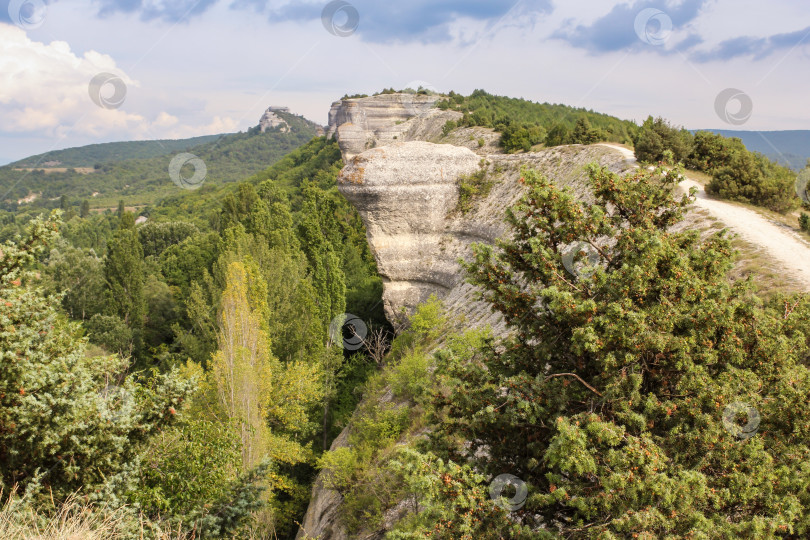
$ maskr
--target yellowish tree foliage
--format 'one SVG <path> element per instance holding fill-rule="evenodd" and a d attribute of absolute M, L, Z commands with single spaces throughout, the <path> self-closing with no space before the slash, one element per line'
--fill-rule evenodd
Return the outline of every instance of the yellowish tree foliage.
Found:
<path fill-rule="evenodd" d="M 306 498 L 309 490 L 284 473 L 290 466 L 315 459 L 308 444 L 318 426 L 310 419 L 323 400 L 323 370 L 318 358 L 284 363 L 273 355 L 268 332 L 268 322 L 272 316 L 267 303 L 267 286 L 257 265 L 249 256 L 240 261 L 233 261 L 228 264 L 219 317 L 218 350 L 213 356 L 208 386 L 216 396 L 217 406 L 238 432 L 242 447 L 242 467 L 246 472 L 265 460 L 272 463 L 265 478 L 272 512 L 257 517 L 259 523 L 272 527 L 276 523 L 292 517 L 290 503 L 282 503 L 276 495 L 286 493 L 284 500 Z"/>
<path fill-rule="evenodd" d="M 245 469 L 253 467 L 267 454 L 269 439 L 269 428 L 266 422 L 266 403 L 274 368 L 278 363 L 271 355 L 267 336 L 262 327 L 261 309 L 254 309 L 249 299 L 249 290 L 258 286 L 248 282 L 256 276 L 251 276 L 243 263 L 233 262 L 228 268 L 226 288 L 222 296 L 218 342 L 219 348 L 213 357 L 212 370 L 220 403 L 228 417 L 238 427 L 242 443 L 242 459 Z"/>

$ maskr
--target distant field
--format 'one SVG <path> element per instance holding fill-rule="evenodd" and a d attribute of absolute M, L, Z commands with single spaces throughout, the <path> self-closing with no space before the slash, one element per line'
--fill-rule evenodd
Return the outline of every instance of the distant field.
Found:
<path fill-rule="evenodd" d="M 17 171 L 26 172 L 42 172 L 46 174 L 61 173 L 66 173 L 71 169 L 77 173 L 82 174 L 91 174 L 95 172 L 95 168 L 91 167 L 51 167 L 47 168 L 14 168 L 13 170 Z"/>

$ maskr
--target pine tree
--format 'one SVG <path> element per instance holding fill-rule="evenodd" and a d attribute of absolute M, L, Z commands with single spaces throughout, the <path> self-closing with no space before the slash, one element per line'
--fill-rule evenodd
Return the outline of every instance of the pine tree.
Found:
<path fill-rule="evenodd" d="M 324 330 L 333 318 L 345 312 L 346 282 L 339 253 L 341 238 L 341 228 L 337 221 L 335 203 L 318 188 L 314 186 L 307 186 L 304 190 L 304 201 L 302 207 L 302 216 L 299 227 L 302 249 L 306 254 L 310 264 L 313 284 L 316 290 L 320 319 L 325 322 Z"/>
<path fill-rule="evenodd" d="M 675 200 L 671 193 L 679 174 L 641 171 L 622 177 L 594 166 L 589 171 L 596 202 L 589 207 L 532 170 L 523 174 L 529 193 L 507 216 L 515 237 L 496 248 L 475 246 L 475 260 L 466 265 L 471 281 L 482 289 L 485 300 L 504 317 L 514 335 L 473 362 L 440 366 L 448 372 L 435 401 L 442 426 L 434 436 L 434 447 L 492 477 L 512 473 L 528 485 L 528 501 L 515 514 L 531 537 L 547 537 L 551 529 L 568 538 L 685 537 L 760 538 L 810 535 L 810 440 L 807 299 L 798 298 L 772 305 L 757 299 L 749 282 L 728 282 L 733 256 L 730 242 L 722 232 L 701 240 L 700 232 L 671 229 L 681 220 L 690 199 Z M 587 263 L 584 245 L 595 254 Z"/>
<path fill-rule="evenodd" d="M 7 496 L 15 485 L 21 493 L 36 499 L 38 493 L 60 502 L 74 492 L 99 499 L 113 506 L 124 501 L 137 467 L 139 451 L 150 437 L 173 422 L 193 384 L 172 374 L 157 377 L 148 385 L 140 386 L 124 375 L 127 365 L 123 359 L 115 357 L 92 357 L 87 354 L 87 344 L 77 324 L 69 322 L 59 310 L 59 297 L 44 295 L 33 263 L 45 253 L 58 234 L 59 219 L 53 215 L 49 220 L 35 219 L 27 239 L 6 243 L 0 250 L 0 494 Z"/>

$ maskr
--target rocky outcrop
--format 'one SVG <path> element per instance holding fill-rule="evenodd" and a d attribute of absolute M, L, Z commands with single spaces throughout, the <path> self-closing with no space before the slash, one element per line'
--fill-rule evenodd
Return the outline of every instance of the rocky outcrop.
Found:
<path fill-rule="evenodd" d="M 366 226 L 369 243 L 384 281 L 383 297 L 387 316 L 395 321 L 433 294 L 442 299 L 448 314 L 468 327 L 492 326 L 496 336 L 505 331 L 500 318 L 475 298 L 476 292 L 465 280 L 458 260 L 471 258 L 471 244 L 475 242 L 491 244 L 508 233 L 504 220 L 505 210 L 516 203 L 524 189 L 519 181 L 522 167 L 535 168 L 584 199 L 591 197 L 584 184 L 586 164 L 594 162 L 620 172 L 632 166 L 615 150 L 600 146 L 566 146 L 520 155 L 483 154 L 495 148 L 492 131 L 466 128 L 463 137 L 457 133 L 444 137 L 441 129 L 448 119 L 457 119 L 459 113 L 425 110 L 412 117 L 395 95 L 337 101 L 330 112 L 329 134 L 336 134 L 346 165 L 338 179 L 339 190 L 358 210 Z M 313 496 L 298 539 L 342 540 L 349 537 L 340 523 L 341 495 L 324 487 L 322 474 L 313 488 Z M 462 214 L 458 207 L 460 182 L 484 169 L 481 181 L 490 187 L 487 195 L 475 200 L 468 212 Z M 348 427 L 333 444 L 332 449 L 348 445 Z M 382 533 L 378 531 L 361 536 L 365 538 L 382 538 Z M 468 141 L 476 141 L 474 145 L 459 145 Z M 478 138 L 484 139 L 485 145 L 478 146 Z"/>
<path fill-rule="evenodd" d="M 359 210 L 367 229 L 369 242 L 385 284 L 384 302 L 389 319 L 393 321 L 401 307 L 409 310 L 435 292 L 442 297 L 455 286 L 458 279 L 458 264 L 441 253 L 460 231 L 449 228 L 447 219 L 457 203 L 458 195 L 457 178 L 478 171 L 480 158 L 467 148 L 421 142 L 407 142 L 370 150 L 351 159 L 340 175 L 338 182 L 340 191 Z"/>
<path fill-rule="evenodd" d="M 277 108 L 271 108 L 267 109 L 260 120 L 259 126 L 262 133 L 266 132 L 269 129 L 279 127 L 281 132 L 290 132 L 290 125 L 282 118 L 277 115 L 276 112 L 282 112 Z"/>
<path fill-rule="evenodd" d="M 470 286 L 466 284 L 458 260 L 471 257 L 470 245 L 475 242 L 492 244 L 507 232 L 504 217 L 506 209 L 517 202 L 523 191 L 519 180 L 521 167 L 527 166 L 541 170 L 546 175 L 587 197 L 583 184 L 585 165 L 594 161 L 619 171 L 627 167 L 621 155 L 603 147 L 574 146 L 554 148 L 531 154 L 479 156 L 469 149 L 451 145 L 422 142 L 406 142 L 369 150 L 349 160 L 338 179 L 339 189 L 358 210 L 366 226 L 369 243 L 384 281 L 384 300 L 387 317 L 393 321 L 406 314 L 433 294 L 443 299 L 450 313 L 464 318 L 467 324 L 499 326 L 499 320 L 473 300 Z M 489 195 L 475 203 L 471 211 L 464 215 L 457 209 L 459 198 L 459 182 L 484 168 L 482 183 L 490 185 Z"/>
<path fill-rule="evenodd" d="M 345 161 L 369 149 L 398 142 L 419 140 L 424 141 L 433 139 L 441 135 L 441 129 L 448 120 L 457 120 L 462 114 L 452 111 L 442 111 L 433 107 L 441 97 L 433 95 L 399 94 L 387 94 L 364 98 L 346 99 L 334 102 L 330 111 L 327 137 L 336 136 Z"/>

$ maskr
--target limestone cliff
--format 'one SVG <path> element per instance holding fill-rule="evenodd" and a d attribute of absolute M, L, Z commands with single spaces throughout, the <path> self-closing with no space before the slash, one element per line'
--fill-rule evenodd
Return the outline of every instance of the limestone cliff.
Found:
<path fill-rule="evenodd" d="M 441 135 L 441 129 L 448 120 L 456 120 L 461 117 L 460 113 L 449 111 L 442 111 L 433 107 L 440 98 L 435 96 L 408 94 L 388 94 L 365 98 L 341 100 L 333 103 L 329 115 L 328 137 L 336 136 L 345 161 L 369 149 L 402 141 L 430 140 Z"/>
<path fill-rule="evenodd" d="M 504 212 L 521 196 L 520 170 L 524 165 L 539 169 L 562 184 L 567 184 L 584 194 L 578 183 L 584 176 L 584 165 L 594 161 L 618 170 L 624 167 L 622 156 L 602 147 L 562 147 L 531 154 L 513 155 L 489 155 L 483 159 L 468 149 L 450 145 L 414 141 L 376 148 L 349 159 L 338 180 L 339 189 L 358 210 L 366 225 L 369 243 L 384 281 L 384 299 L 387 316 L 393 321 L 434 294 L 443 299 L 450 313 L 464 316 L 469 325 L 490 324 L 497 326 L 497 322 L 487 310 L 472 301 L 470 287 L 465 284 L 457 259 L 470 257 L 470 244 L 474 242 L 492 243 L 505 233 Z M 458 209 L 460 179 L 482 170 L 483 181 L 491 186 L 488 196 L 474 203 L 472 210 L 463 215 Z"/>
<path fill-rule="evenodd" d="M 474 242 L 493 243 L 505 234 L 504 211 L 519 199 L 523 188 L 519 181 L 521 168 L 526 166 L 538 169 L 560 185 L 570 186 L 580 197 L 589 197 L 584 185 L 586 164 L 596 162 L 618 172 L 630 167 L 623 156 L 614 150 L 600 146 L 566 146 L 520 155 L 485 154 L 495 148 L 491 129 L 443 136 L 441 128 L 448 119 L 458 119 L 459 113 L 407 106 L 408 98 L 393 94 L 338 101 L 332 106 L 328 133 L 336 136 L 346 164 L 338 179 L 339 189 L 357 209 L 366 225 L 368 240 L 384 281 L 384 300 L 387 317 L 396 320 L 433 294 L 442 299 L 450 315 L 462 319 L 468 327 L 490 324 L 498 334 L 503 331 L 499 318 L 475 299 L 472 287 L 465 282 L 458 260 L 471 257 L 470 244 Z M 340 494 L 324 488 L 319 477 L 299 538 L 342 540 L 349 537 L 340 525 Z M 464 214 L 459 208 L 459 184 L 477 173 L 480 181 L 489 187 L 487 195 L 472 202 L 472 207 Z M 487 142 L 480 148 L 467 146 L 464 141 L 482 138 Z M 346 430 L 333 444 L 333 449 L 347 444 Z M 372 531 L 362 537 L 379 538 L 382 531 Z"/>

